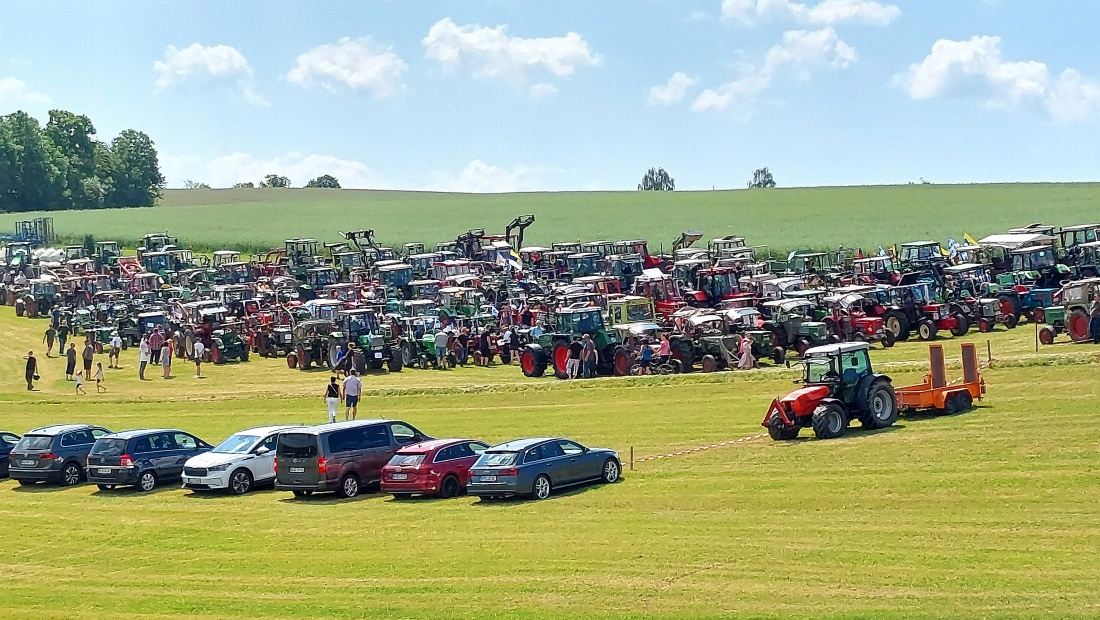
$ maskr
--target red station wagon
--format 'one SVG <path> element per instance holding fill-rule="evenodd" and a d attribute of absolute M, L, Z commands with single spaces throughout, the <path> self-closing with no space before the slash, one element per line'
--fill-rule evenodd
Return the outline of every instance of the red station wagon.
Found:
<path fill-rule="evenodd" d="M 466 489 L 470 468 L 488 445 L 477 440 L 452 438 L 432 440 L 406 446 L 398 450 L 382 471 L 381 491 L 399 497 L 407 497 L 415 494 L 434 495 L 444 498 L 454 497 Z"/>

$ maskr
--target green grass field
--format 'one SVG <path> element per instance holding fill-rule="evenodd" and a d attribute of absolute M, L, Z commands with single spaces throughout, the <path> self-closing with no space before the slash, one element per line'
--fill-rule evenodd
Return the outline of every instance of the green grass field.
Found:
<path fill-rule="evenodd" d="M 1063 225 L 1092 222 L 1100 194 L 1100 184 L 925 185 L 686 192 L 585 192 L 496 194 L 492 195 L 356 190 L 256 189 L 234 190 L 167 190 L 161 206 L 152 208 L 54 212 L 57 233 L 81 240 L 87 232 L 99 239 L 113 238 L 132 246 L 142 233 L 168 230 L 199 251 L 224 248 L 265 249 L 295 236 L 337 241 L 339 231 L 373 227 L 382 243 L 396 245 L 410 241 L 433 242 L 452 239 L 469 228 L 480 227 L 499 234 L 514 216 L 532 212 L 538 217 L 524 241 L 545 244 L 555 241 L 633 238 L 649 239 L 651 251 L 667 250 L 682 230 L 699 229 L 709 238 L 733 234 L 745 236 L 753 245 L 767 245 L 780 252 L 802 247 L 835 248 L 838 244 L 870 250 L 895 243 L 930 238 L 943 241 L 950 235 L 961 241 L 964 231 L 976 237 L 1039 221 Z M 13 231 L 15 221 L 39 214 L 0 214 L 0 231 Z"/>
<path fill-rule="evenodd" d="M 913 415 L 886 432 L 851 431 L 843 440 L 779 443 L 757 440 L 637 465 L 618 485 L 571 490 L 544 502 L 396 501 L 375 493 L 350 502 L 317 497 L 304 501 L 268 489 L 240 499 L 165 489 L 146 495 L 89 488 L 20 488 L 10 481 L 0 482 L 0 531 L 7 617 L 197 619 L 280 618 L 1093 618 L 1100 614 L 1094 587 L 1100 579 L 1096 432 L 1098 347 L 1061 345 L 1035 352 L 1027 325 L 989 337 L 995 364 L 986 373 L 988 399 L 973 413 L 946 418 Z M 437 436 L 463 435 L 498 441 L 520 436 L 561 434 L 642 457 L 754 435 L 769 399 L 790 389 L 793 373 L 786 370 L 578 382 L 525 379 L 514 366 L 369 376 L 364 409 L 371 415 L 402 418 Z M 123 369 L 107 373 L 108 395 L 76 397 L 58 359 L 43 360 L 41 391 L 28 394 L 21 384 L 21 354 L 33 347 L 41 357 L 43 321 L 19 319 L 0 307 L 0 335 L 9 346 L 0 364 L 0 428 L 19 432 L 50 422 L 89 421 L 115 428 L 176 425 L 214 442 L 243 427 L 272 422 L 318 422 L 325 416 L 320 391 L 328 374 L 291 371 L 275 359 L 208 368 L 200 381 L 179 361 L 173 380 L 136 381 L 134 350 L 123 355 Z M 920 381 L 927 347 L 915 341 L 872 356 L 899 384 Z M 948 356 L 957 357 L 957 344 L 944 339 Z"/>

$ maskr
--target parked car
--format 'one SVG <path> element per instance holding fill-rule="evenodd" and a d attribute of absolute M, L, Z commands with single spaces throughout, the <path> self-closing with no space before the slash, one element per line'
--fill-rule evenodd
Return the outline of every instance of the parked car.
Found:
<path fill-rule="evenodd" d="M 9 454 L 20 439 L 20 436 L 14 433 L 4 431 L 0 431 L 0 478 L 8 477 L 9 473 Z"/>
<path fill-rule="evenodd" d="M 620 478 L 621 466 L 617 453 L 610 449 L 590 448 L 564 438 L 532 438 L 515 440 L 489 448 L 482 454 L 471 468 L 467 489 L 469 494 L 490 498 L 528 495 L 538 499 L 546 499 L 554 489 L 600 480 L 606 483 L 614 483 Z"/>
<path fill-rule="evenodd" d="M 252 428 L 234 434 L 209 451 L 190 458 L 185 462 L 182 480 L 183 488 L 195 490 L 225 490 L 236 495 L 246 494 L 257 485 L 273 483 L 275 478 L 274 461 L 277 442 L 280 432 L 301 429 L 306 427 L 282 425 Z"/>
<path fill-rule="evenodd" d="M 399 449 L 382 471 L 381 492 L 390 493 L 397 497 L 405 497 L 417 494 L 434 495 L 444 498 L 454 497 L 465 491 L 468 481 L 470 467 L 489 446 L 483 442 L 467 439 L 439 439 L 413 444 Z"/>
<path fill-rule="evenodd" d="M 101 490 L 109 490 L 118 486 L 133 485 L 137 490 L 149 492 L 159 484 L 180 480 L 187 459 L 212 449 L 208 443 L 188 433 L 173 429 L 139 429 L 110 434 L 97 439 L 88 456 L 86 469 L 88 480 L 98 485 Z"/>
<path fill-rule="evenodd" d="M 276 451 L 276 490 L 293 491 L 295 496 L 306 496 L 316 492 L 332 491 L 341 497 L 355 497 L 364 486 L 380 482 L 383 468 L 401 447 L 431 439 L 414 427 L 402 421 L 375 419 L 330 423 L 280 434 Z"/>
<path fill-rule="evenodd" d="M 86 478 L 85 467 L 88 454 L 96 440 L 110 433 L 107 429 L 97 426 L 82 424 L 68 424 L 43 427 L 28 431 L 11 451 L 11 477 L 24 486 L 42 481 L 58 483 L 68 486 L 76 485 Z"/>

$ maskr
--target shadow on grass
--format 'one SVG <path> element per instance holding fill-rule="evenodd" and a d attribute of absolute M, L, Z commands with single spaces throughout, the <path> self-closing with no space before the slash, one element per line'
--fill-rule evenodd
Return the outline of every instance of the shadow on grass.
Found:
<path fill-rule="evenodd" d="M 342 498 L 331 492 L 317 493 L 309 495 L 284 497 L 278 500 L 279 502 L 307 505 L 325 506 L 365 501 L 376 499 L 380 501 L 388 495 L 381 493 L 378 485 L 374 484 L 369 487 L 362 490 L 359 495 L 353 498 Z M 287 491 L 278 491 L 282 493 L 287 493 Z"/>
<path fill-rule="evenodd" d="M 159 483 L 152 491 L 140 491 L 136 487 L 127 485 L 116 485 L 110 489 L 97 489 L 92 494 L 93 496 L 104 497 L 122 497 L 139 496 L 156 495 L 177 490 L 179 488 L 172 483 Z"/>
<path fill-rule="evenodd" d="M 971 410 L 958 412 L 951 414 L 946 414 L 939 410 L 932 409 L 906 413 L 903 418 L 907 421 L 915 423 L 923 423 L 937 420 L 945 418 L 954 418 L 979 414 L 984 410 L 991 409 L 993 405 L 978 404 L 974 404 Z"/>
<path fill-rule="evenodd" d="M 503 498 L 480 497 L 473 505 L 480 507 L 501 507 L 528 504 L 542 502 L 550 502 L 560 499 L 578 495 L 607 486 L 606 483 L 598 481 L 559 489 L 552 489 L 551 494 L 546 500 L 540 500 L 528 495 Z M 621 484 L 625 478 L 621 476 L 618 480 L 611 484 Z"/>
<path fill-rule="evenodd" d="M 185 494 L 185 497 L 197 500 L 217 501 L 224 500 L 235 500 L 240 497 L 230 492 L 226 489 L 181 489 L 189 492 Z M 244 495 L 255 495 L 259 494 L 268 495 L 274 495 L 275 491 L 273 483 L 255 486 Z"/>

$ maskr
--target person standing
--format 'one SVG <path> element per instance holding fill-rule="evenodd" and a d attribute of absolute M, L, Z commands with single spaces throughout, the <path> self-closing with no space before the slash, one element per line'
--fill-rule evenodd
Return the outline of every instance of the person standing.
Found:
<path fill-rule="evenodd" d="M 597 354 L 595 346 L 590 334 L 583 334 L 582 343 L 583 346 L 581 354 L 582 371 L 583 377 L 587 379 L 595 377 L 596 373 L 597 358 Z"/>
<path fill-rule="evenodd" d="M 122 340 L 117 331 L 113 331 L 109 343 L 109 368 L 119 368 L 119 358 L 122 345 Z M 90 365 L 86 370 L 86 371 L 90 369 Z"/>
<path fill-rule="evenodd" d="M 484 328 L 479 338 L 479 350 L 482 360 L 482 366 L 490 366 L 493 362 L 493 356 L 491 346 L 492 330 L 489 328 Z"/>
<path fill-rule="evenodd" d="M 23 358 L 26 360 L 25 377 L 28 391 L 34 391 L 33 381 L 38 378 L 38 374 L 37 361 L 32 351 L 28 351 L 28 354 Z"/>
<path fill-rule="evenodd" d="M 63 320 L 57 329 L 58 346 L 59 356 L 65 351 L 65 346 L 67 342 L 70 329 L 67 320 Z"/>
<path fill-rule="evenodd" d="M 77 352 L 75 347 L 75 343 L 69 343 L 69 348 L 65 351 L 66 359 L 66 380 L 74 380 L 77 357 Z"/>
<path fill-rule="evenodd" d="M 569 346 L 569 353 L 566 364 L 566 373 L 569 379 L 576 379 L 580 373 L 581 356 L 583 351 L 583 346 L 579 336 L 574 336 L 573 341 Z"/>
<path fill-rule="evenodd" d="M 511 326 L 502 330 L 499 344 L 501 355 L 501 362 L 507 365 L 511 363 L 512 357 L 512 339 L 513 335 Z"/>
<path fill-rule="evenodd" d="M 195 373 L 194 378 L 198 379 L 202 378 L 201 373 L 201 365 L 203 360 L 203 356 L 205 352 L 205 346 L 201 340 L 196 340 L 194 344 L 193 353 L 193 360 L 195 364 Z"/>
<path fill-rule="evenodd" d="M 1090 319 L 1090 334 L 1093 344 L 1100 344 L 1100 292 L 1094 295 L 1092 302 L 1089 304 Z"/>
<path fill-rule="evenodd" d="M 104 393 L 108 390 L 104 385 L 104 374 L 103 370 L 102 363 L 97 363 L 95 377 L 97 393 Z"/>
<path fill-rule="evenodd" d="M 327 406 L 328 418 L 328 423 L 335 423 L 338 412 L 340 399 L 340 386 L 337 382 L 337 376 L 331 375 L 329 384 L 326 386 L 324 398 Z"/>
<path fill-rule="evenodd" d="M 89 375 L 91 370 L 93 360 L 95 352 L 95 348 L 90 337 L 86 341 L 82 356 L 83 368 L 85 376 Z"/>
<path fill-rule="evenodd" d="M 150 350 L 150 363 L 156 365 L 160 363 L 160 358 L 162 345 L 165 343 L 165 338 L 162 329 L 158 326 L 149 337 L 148 345 Z"/>
<path fill-rule="evenodd" d="M 146 337 L 142 337 L 139 346 L 139 380 L 143 381 L 145 380 L 144 373 L 147 366 L 150 360 L 150 351 L 151 349 L 149 341 Z"/>
<path fill-rule="evenodd" d="M 657 353 L 658 363 L 660 365 L 668 364 L 671 358 L 671 345 L 667 333 L 662 333 L 660 337 L 660 341 Z"/>
<path fill-rule="evenodd" d="M 352 369 L 349 374 L 344 380 L 342 386 L 342 391 L 345 404 L 345 420 L 355 420 L 357 415 L 357 406 L 360 399 L 362 388 L 362 384 L 359 378 L 356 370 Z"/>
<path fill-rule="evenodd" d="M 435 334 L 434 341 L 436 360 L 438 369 L 445 369 L 447 361 L 449 335 L 445 328 L 440 328 Z"/>
<path fill-rule="evenodd" d="M 464 367 L 468 358 L 469 342 L 469 329 L 466 327 L 462 327 L 456 339 L 457 345 L 457 355 L 456 355 L 459 365 Z"/>
<path fill-rule="evenodd" d="M 753 368 L 755 364 L 755 358 L 753 357 L 752 350 L 753 339 L 751 335 L 746 335 L 741 341 L 739 348 L 739 355 L 738 368 L 742 370 L 748 370 Z"/>
<path fill-rule="evenodd" d="M 162 367 L 162 375 L 164 379 L 170 378 L 171 374 L 172 351 L 171 340 L 165 339 L 160 348 L 160 363 Z"/>
<path fill-rule="evenodd" d="M 47 345 L 47 358 L 52 357 L 51 353 L 54 345 L 54 342 L 57 331 L 52 322 L 45 331 L 43 343 Z"/>
<path fill-rule="evenodd" d="M 652 374 L 650 369 L 653 356 L 653 350 L 647 338 L 642 343 L 639 358 L 640 374 L 644 375 L 648 375 Z"/>

